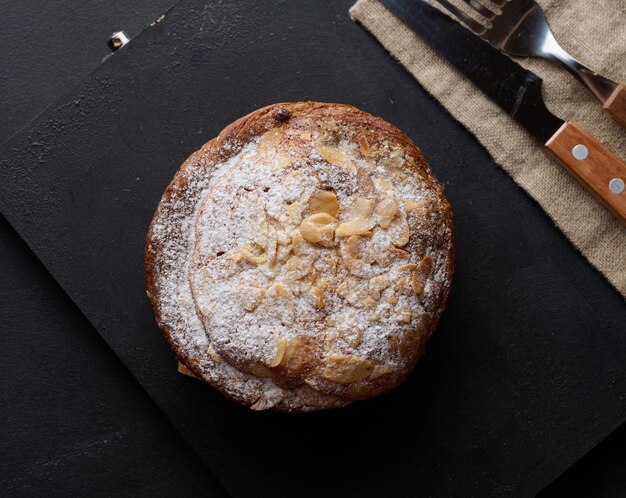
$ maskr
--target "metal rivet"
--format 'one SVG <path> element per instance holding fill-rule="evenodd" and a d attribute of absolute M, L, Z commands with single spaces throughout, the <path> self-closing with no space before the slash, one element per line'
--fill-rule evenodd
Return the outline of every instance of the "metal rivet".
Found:
<path fill-rule="evenodd" d="M 130 40 L 123 30 L 112 34 L 109 42 L 110 46 L 113 51 L 117 50 L 127 44 Z"/>
<path fill-rule="evenodd" d="M 609 188 L 612 194 L 620 194 L 624 192 L 625 188 L 625 183 L 623 179 L 619 178 L 613 178 L 609 183 Z"/>
<path fill-rule="evenodd" d="M 575 159 L 579 160 L 583 160 L 587 158 L 589 153 L 588 149 L 585 145 L 581 144 L 577 144 L 572 150 L 572 153 Z"/>

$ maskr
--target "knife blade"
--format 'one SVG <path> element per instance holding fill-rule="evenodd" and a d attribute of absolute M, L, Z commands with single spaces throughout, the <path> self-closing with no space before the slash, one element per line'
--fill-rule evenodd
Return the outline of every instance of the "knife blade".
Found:
<path fill-rule="evenodd" d="M 478 88 L 545 146 L 548 152 L 609 209 L 626 226 L 626 163 L 606 148 L 591 135 L 574 122 L 561 119 L 552 113 L 546 106 L 542 96 L 542 79 L 534 73 L 524 68 L 482 39 L 423 0 L 379 0 L 386 7 L 466 77 Z"/>

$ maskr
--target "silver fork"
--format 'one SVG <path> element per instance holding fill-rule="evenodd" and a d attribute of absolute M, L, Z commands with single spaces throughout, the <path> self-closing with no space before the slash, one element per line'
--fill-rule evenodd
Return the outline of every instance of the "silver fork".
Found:
<path fill-rule="evenodd" d="M 626 127 L 626 89 L 624 85 L 604 77 L 580 63 L 560 47 L 551 31 L 543 10 L 534 0 L 462 0 L 480 15 L 482 22 L 477 22 L 448 0 L 435 0 L 465 24 L 473 31 L 504 52 L 516 56 L 532 56 L 558 62 L 573 75 L 584 84 L 612 115 Z M 492 3 L 500 8 L 496 10 L 488 4 Z"/>

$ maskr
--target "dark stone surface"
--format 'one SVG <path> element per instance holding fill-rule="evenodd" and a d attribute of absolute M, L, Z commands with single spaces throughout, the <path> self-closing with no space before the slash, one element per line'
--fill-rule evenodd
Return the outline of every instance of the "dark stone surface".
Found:
<path fill-rule="evenodd" d="M 460 126 L 456 125 L 370 37 L 347 19 L 348 0 L 324 6 L 307 2 L 214 2 L 210 5 L 188 1 L 151 32 L 137 39 L 59 102 L 28 131 L 6 144 L 1 153 L 0 205 L 79 306 L 235 496 L 283 495 L 306 480 L 302 495 L 357 493 L 366 496 L 439 496 L 532 495 L 617 426 L 624 416 L 624 302 L 553 227 L 539 208 L 522 193 Z M 446 188 L 456 214 L 459 266 L 451 304 L 426 357 L 411 380 L 395 394 L 339 412 L 289 418 L 269 414 L 253 415 L 228 403 L 193 380 L 176 376 L 170 352 L 156 330 L 145 301 L 140 265 L 145 228 L 162 189 L 182 159 L 234 118 L 266 102 L 307 99 L 347 101 L 395 122 L 419 143 Z M 15 494 L 43 494 L 55 488 L 62 494 L 110 494 L 167 494 L 180 483 L 190 483 L 189 494 L 200 494 L 210 482 L 107 350 L 9 230 L 2 230 L 8 253 L 29 263 L 9 265 L 4 323 L 12 324 L 2 340 L 12 352 L 1 363 L 10 404 L 2 414 L 9 447 L 26 446 L 1 467 Z M 601 454 L 575 474 L 552 485 L 553 494 L 608 480 L 619 484 L 619 469 L 626 468 L 609 445 L 607 465 Z M 23 330 L 35 339 L 40 349 L 24 348 Z M 40 301 L 26 291 L 37 282 L 41 286 Z M 48 373 L 22 366 L 24 357 Z M 82 489 L 81 473 L 97 481 Z M 66 360 L 80 356 L 76 369 Z M 40 452 L 52 455 L 48 460 L 35 458 Z M 607 496 L 620 487 L 606 485 Z"/>

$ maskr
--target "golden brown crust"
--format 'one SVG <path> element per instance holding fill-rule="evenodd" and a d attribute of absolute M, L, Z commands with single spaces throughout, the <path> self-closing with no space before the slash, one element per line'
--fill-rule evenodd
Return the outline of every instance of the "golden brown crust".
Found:
<path fill-rule="evenodd" d="M 437 248 L 447 252 L 446 265 L 434 312 L 424 335 L 410 345 L 417 351 L 405 352 L 416 360 L 423 352 L 427 340 L 437 326 L 439 318 L 447 302 L 454 270 L 454 253 L 452 211 L 441 186 L 432 173 L 421 152 L 405 134 L 385 121 L 347 105 L 306 102 L 302 103 L 279 103 L 255 111 L 239 119 L 228 126 L 215 138 L 207 143 L 184 162 L 165 191 L 151 223 L 146 242 L 145 272 L 148 295 L 158 323 L 180 362 L 198 377 L 207 380 L 206 371 L 198 365 L 198 352 L 190 353 L 190 349 L 182 346 L 173 336 L 170 323 L 163 319 L 160 302 L 162 297 L 159 282 L 160 275 L 164 272 L 162 254 L 169 240 L 160 233 L 162 223 L 171 213 L 172 203 L 186 196 L 190 181 L 203 176 L 209 178 L 215 166 L 238 154 L 244 145 L 275 127 L 286 127 L 302 118 L 336 122 L 341 126 L 358 130 L 357 136 L 366 138 L 362 146 L 368 148 L 387 143 L 398 145 L 411 160 L 405 162 L 406 167 L 412 169 L 425 183 L 435 198 L 434 207 L 446 228 L 436 240 Z M 328 405 L 299 407 L 279 402 L 269 408 L 280 411 L 302 411 L 343 405 L 354 399 L 360 399 L 392 389 L 404 379 L 414 366 L 415 361 L 390 377 L 388 382 L 375 389 L 366 384 L 340 390 L 330 390 L 336 394 L 327 396 Z M 251 404 L 234 391 L 213 381 L 212 385 L 222 391 L 226 396 L 239 402 Z M 276 375 L 279 383 L 289 386 L 290 376 L 281 378 L 280 369 Z"/>

